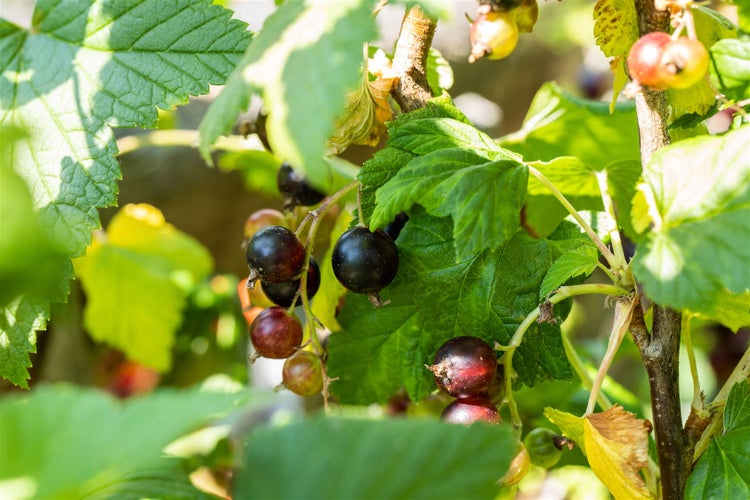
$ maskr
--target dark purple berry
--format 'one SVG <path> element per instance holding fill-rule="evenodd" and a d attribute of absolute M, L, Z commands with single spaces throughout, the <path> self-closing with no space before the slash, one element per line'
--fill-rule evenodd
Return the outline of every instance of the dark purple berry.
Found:
<path fill-rule="evenodd" d="M 304 206 L 309 206 L 318 204 L 324 199 L 326 195 L 312 187 L 308 182 L 303 174 L 294 170 L 288 163 L 283 162 L 277 174 L 277 187 L 284 200 L 284 205 L 285 209 L 290 210 L 299 205 Z"/>
<path fill-rule="evenodd" d="M 488 344 L 479 338 L 468 336 L 461 336 L 449 340 L 442 345 L 435 354 L 434 363 L 429 368 L 433 373 L 438 387 L 449 395 L 460 398 L 485 395 L 493 383 L 497 372 L 497 359 L 493 350 Z"/>
<path fill-rule="evenodd" d="M 322 363 L 319 357 L 312 352 L 300 350 L 286 360 L 283 366 L 282 373 L 282 378 L 284 386 L 291 391 L 301 396 L 310 396 L 320 393 L 323 387 Z"/>
<path fill-rule="evenodd" d="M 457 399 L 446 407 L 441 416 L 441 420 L 451 423 L 468 425 L 480 421 L 488 423 L 500 423 L 501 419 L 500 415 L 495 406 L 489 400 L 479 397 Z"/>
<path fill-rule="evenodd" d="M 294 279 L 277 283 L 273 283 L 262 281 L 261 286 L 263 292 L 267 298 L 277 305 L 285 307 L 291 306 L 300 288 L 301 279 Z M 308 300 L 313 298 L 319 289 L 321 276 L 319 267 L 316 261 L 310 257 L 308 266 L 306 288 Z"/>
<path fill-rule="evenodd" d="M 334 246 L 332 257 L 332 265 L 335 276 L 344 287 L 353 292 L 367 294 L 375 293 L 387 286 L 394 278 L 398 270 L 399 258 L 396 246 L 388 235 L 381 230 L 373 232 L 364 227 L 355 227 L 343 233 Z"/>
<path fill-rule="evenodd" d="M 408 215 L 402 211 L 397 215 L 392 222 L 386 225 L 383 229 L 394 241 L 397 239 L 401 231 L 409 219 Z"/>
<path fill-rule="evenodd" d="M 259 278 L 263 281 L 274 283 L 290 280 L 299 274 L 303 265 L 305 254 L 305 248 L 293 231 L 281 226 L 269 226 L 259 230 L 248 242 L 246 249 L 246 257 L 248 265 L 251 271 L 250 276 L 250 281 Z"/>
<path fill-rule="evenodd" d="M 250 338 L 253 345 L 258 354 L 266 358 L 279 359 L 287 358 L 296 352 L 301 344 L 303 336 L 302 325 L 298 318 L 292 314 L 288 314 L 285 308 L 279 307 L 271 307 L 262 311 L 255 319 L 250 327 Z"/>

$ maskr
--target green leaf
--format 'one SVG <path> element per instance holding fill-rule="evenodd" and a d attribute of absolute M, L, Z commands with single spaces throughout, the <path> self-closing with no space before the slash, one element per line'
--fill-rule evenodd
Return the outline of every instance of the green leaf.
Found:
<path fill-rule="evenodd" d="M 236 152 L 226 152 L 218 159 L 218 167 L 225 172 L 237 171 L 243 178 L 246 188 L 252 192 L 260 192 L 275 197 L 279 195 L 276 178 L 281 162 L 276 156 L 264 150 L 250 150 Z"/>
<path fill-rule="evenodd" d="M 432 91 L 433 95 L 441 95 L 445 90 L 449 90 L 454 85 L 454 76 L 452 68 L 450 64 L 436 48 L 430 47 L 428 55 L 426 73 L 429 85 Z"/>
<path fill-rule="evenodd" d="M 539 305 L 539 289 L 548 268 L 563 252 L 581 245 L 583 240 L 577 227 L 567 235 L 563 230 L 552 239 L 533 239 L 520 229 L 506 245 L 493 252 L 486 251 L 456 263 L 453 252 L 452 223 L 449 218 L 436 219 L 416 209 L 397 240 L 400 262 L 396 280 L 379 294 L 391 304 L 375 309 L 365 297 L 349 294 L 338 318 L 343 330 L 330 336 L 328 366 L 330 376 L 339 378 L 331 387 L 342 402 L 356 404 L 383 403 L 403 385 L 412 400 L 420 400 L 435 389 L 434 376 L 423 366 L 430 364 L 439 346 L 450 338 L 465 334 L 480 337 L 492 345 L 496 342 L 506 346 L 512 334 L 528 313 Z M 534 324 L 527 332 L 514 358 L 514 366 L 523 384 L 532 385 L 549 378 L 565 379 L 571 376 L 562 345 L 558 325 Z M 565 317 L 568 305 L 560 304 L 554 314 Z M 566 224 L 560 227 L 569 230 L 571 225 Z"/>
<path fill-rule="evenodd" d="M 723 290 L 738 294 L 746 292 L 750 283 L 750 211 L 750 161 L 747 156 L 747 146 L 750 142 L 750 127 L 743 127 L 719 137 L 701 137 L 685 140 L 657 151 L 644 171 L 644 179 L 647 184 L 646 198 L 652 200 L 650 211 L 657 217 L 653 231 L 645 238 L 633 261 L 633 269 L 636 277 L 648 296 L 657 303 L 679 309 L 689 309 L 698 313 L 707 312 L 714 308 Z"/>
<path fill-rule="evenodd" d="M 625 0 L 598 0 L 594 7 L 594 34 L 597 44 L 606 57 L 626 57 L 631 47 L 640 36 L 637 21 L 637 14 L 634 3 Z"/>
<path fill-rule="evenodd" d="M 750 383 L 744 381 L 734 385 L 731 390 L 724 411 L 724 431 L 722 435 L 712 440 L 707 450 L 702 454 L 686 484 L 686 499 L 703 499 L 737 497 L 742 498 L 750 496 L 750 453 L 747 448 L 747 444 L 750 440 Z"/>
<path fill-rule="evenodd" d="M 164 221 L 163 214 L 147 204 L 125 206 L 111 221 L 104 243 L 96 240 L 89 249 L 86 256 L 76 261 L 76 270 L 82 282 L 88 298 L 84 319 L 86 327 L 94 339 L 105 342 L 124 351 L 128 357 L 156 370 L 166 371 L 171 363 L 171 349 L 176 331 L 180 324 L 189 287 L 204 278 L 211 271 L 212 263 L 209 252 L 197 242 Z"/>
<path fill-rule="evenodd" d="M 445 96 L 431 99 L 425 107 L 400 115 L 392 122 L 388 124 L 389 136 L 389 144 L 364 163 L 358 177 L 362 187 L 362 209 L 365 220 L 369 221 L 375 206 L 376 191 L 395 175 L 399 170 L 416 156 L 416 152 L 393 147 L 390 142 L 395 135 L 400 135 L 403 144 L 409 144 L 408 135 L 404 132 L 399 133 L 400 128 L 405 126 L 412 121 L 434 118 L 448 118 L 470 126 L 467 119 L 453 104 L 449 97 Z M 440 127 L 433 127 L 434 133 L 450 132 L 450 128 Z M 441 143 L 450 144 L 444 147 L 453 147 L 450 136 Z M 441 142 L 432 139 L 433 144 L 438 146 Z M 479 139 L 482 144 L 487 143 L 487 139 Z M 415 146 L 419 147 L 419 141 L 414 141 Z M 483 134 L 474 128 L 476 134 Z M 467 133 L 466 127 L 462 132 Z"/>
<path fill-rule="evenodd" d="M 706 306 L 699 314 L 700 317 L 712 321 L 723 324 L 733 331 L 736 331 L 743 327 L 750 326 L 750 292 L 746 292 L 739 294 L 733 294 L 726 290 L 722 290 L 716 297 L 716 299 Z"/>
<path fill-rule="evenodd" d="M 0 18 L 0 124 L 16 126 L 25 134 L 15 142 L 6 158 L 28 187 L 41 227 L 68 258 L 81 255 L 91 239 L 91 230 L 100 226 L 97 209 L 115 204 L 120 170 L 114 155 L 118 150 L 110 126 L 155 126 L 157 118 L 156 107 L 169 108 L 187 102 L 189 95 L 207 94 L 210 84 L 221 84 L 243 52 L 248 40 L 245 23 L 230 19 L 231 12 L 213 5 L 207 0 L 184 0 L 164 3 L 158 0 L 145 0 L 135 5 L 125 2 L 47 0 L 36 4 L 31 31 L 26 31 Z M 15 307 L 0 335 L 13 341 L 24 341 L 4 348 L 21 356 L 12 361 L 13 367 L 28 366 L 29 342 L 35 342 L 35 332 L 20 328 L 42 327 L 46 319 L 40 312 L 50 306 L 36 303 L 37 299 L 21 298 L 24 307 Z M 70 266 L 68 262 L 65 274 L 55 282 L 55 300 L 63 300 L 67 294 Z"/>
<path fill-rule="evenodd" d="M 429 213 L 438 217 L 451 215 L 454 223 L 453 231 L 457 260 L 463 260 L 481 251 L 500 247 L 514 235 L 520 223 L 520 213 L 528 180 L 528 171 L 524 164 L 501 157 L 497 160 L 490 160 L 467 149 L 438 149 L 434 152 L 415 158 L 403 168 L 376 193 L 377 202 L 371 221 L 371 227 L 380 227 L 388 223 L 401 211 L 409 209 L 417 203 L 426 208 Z"/>
<path fill-rule="evenodd" d="M 750 98 L 750 40 L 726 39 L 716 43 L 710 50 L 713 63 L 711 70 L 712 81 L 722 92 L 727 98 L 739 101 Z"/>
<path fill-rule="evenodd" d="M 552 265 L 545 276 L 539 291 L 539 298 L 543 299 L 570 278 L 581 275 L 589 276 L 597 266 L 599 254 L 596 248 L 593 244 L 587 244 L 563 253 Z"/>
<path fill-rule="evenodd" d="M 514 133 L 499 139 L 500 145 L 521 154 L 526 161 L 549 161 L 562 156 L 575 156 L 595 170 L 600 170 L 615 160 L 640 160 L 639 138 L 635 109 L 632 103 L 617 103 L 614 114 L 610 114 L 608 104 L 598 101 L 591 101 L 572 96 L 554 83 L 546 83 L 539 90 L 533 100 L 521 129 Z"/>
<path fill-rule="evenodd" d="M 251 433 L 245 447 L 243 466 L 237 473 L 234 493 L 237 498 L 364 498 L 373 499 L 412 498 L 493 498 L 498 490 L 497 481 L 507 470 L 515 450 L 514 439 L 509 428 L 501 425 L 476 424 L 471 426 L 452 425 L 431 419 L 408 420 L 404 419 L 371 420 L 336 417 L 319 417 L 312 420 L 297 421 L 282 427 L 261 427 Z"/>
<path fill-rule="evenodd" d="M 210 148 L 219 136 L 229 132 L 239 112 L 248 106 L 250 94 L 261 94 L 268 111 L 267 128 L 268 138 L 275 154 L 289 162 L 296 168 L 307 172 L 308 179 L 319 188 L 328 190 L 331 180 L 327 165 L 323 160 L 326 140 L 332 135 L 334 122 L 344 110 L 346 94 L 360 83 L 363 58 L 362 46 L 378 34 L 372 10 L 376 3 L 372 0 L 326 0 L 319 2 L 304 2 L 300 0 L 289 0 L 267 19 L 261 32 L 253 41 L 219 97 L 211 105 L 200 127 L 201 135 L 200 150 L 206 160 L 210 162 Z"/>
<path fill-rule="evenodd" d="M 227 411 L 247 396 L 240 394 L 216 393 L 197 391 L 160 391 L 123 403 L 97 390 L 58 385 L 39 387 L 27 395 L 5 397 L 0 403 L 0 426 L 3 430 L 3 438 L 0 442 L 0 491 L 20 483 L 30 490 L 24 498 L 77 498 L 120 479 L 126 473 L 163 464 L 162 450 L 168 443 Z"/>
<path fill-rule="evenodd" d="M 0 375 L 19 387 L 28 388 L 29 373 L 28 369 L 31 365 L 30 353 L 36 353 L 36 332 L 45 329 L 50 315 L 50 304 L 48 300 L 25 296 L 20 296 L 0 309 Z"/>
<path fill-rule="evenodd" d="M 154 499 L 165 500 L 213 500 L 217 498 L 196 488 L 190 480 L 189 472 L 180 461 L 172 460 L 177 463 L 167 466 L 130 472 L 118 478 L 112 483 L 87 493 L 85 499 L 130 500 Z"/>

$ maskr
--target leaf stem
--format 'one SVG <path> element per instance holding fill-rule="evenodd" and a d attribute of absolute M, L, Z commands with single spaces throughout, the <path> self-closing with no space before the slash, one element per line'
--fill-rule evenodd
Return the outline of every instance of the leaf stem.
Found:
<path fill-rule="evenodd" d="M 574 218 L 601 252 L 610 267 L 615 270 L 624 267 L 624 261 L 619 261 L 606 246 L 591 227 L 581 216 L 573 206 L 549 179 L 534 167 L 527 165 L 529 172 L 537 178 L 544 186 L 548 188 L 555 197 Z"/>
<path fill-rule="evenodd" d="M 606 170 L 596 173 L 596 178 L 598 183 L 604 208 L 606 212 L 615 223 L 615 227 L 609 232 L 610 240 L 614 254 L 626 274 L 623 278 L 625 284 L 633 284 L 632 276 L 626 263 L 627 263 L 622 244 L 621 236 L 617 224 L 617 219 L 612 198 L 609 192 L 609 189 Z"/>
<path fill-rule="evenodd" d="M 526 332 L 539 317 L 541 313 L 542 306 L 540 305 L 528 314 L 517 328 L 507 346 L 496 346 L 496 349 L 504 351 L 502 362 L 504 371 L 506 402 L 510 411 L 511 423 L 515 430 L 520 433 L 523 425 L 515 402 L 512 395 L 512 383 L 514 376 L 514 371 L 512 365 L 512 359 L 516 350 L 521 344 Z M 607 284 L 584 284 L 580 285 L 564 286 L 557 289 L 543 304 L 549 306 L 575 296 L 592 294 L 613 295 L 628 295 L 629 291 L 618 286 Z"/>
<path fill-rule="evenodd" d="M 625 301 L 619 300 L 615 307 L 615 316 L 605 355 L 600 363 L 599 369 L 593 383 L 587 407 L 584 416 L 590 415 L 594 411 L 599 392 L 605 377 L 617 351 L 628 329 L 632 316 L 634 308 L 640 305 L 640 300 L 636 297 L 632 297 Z"/>
<path fill-rule="evenodd" d="M 575 349 L 571 341 L 565 333 L 563 333 L 562 338 L 563 346 L 565 350 L 567 359 L 586 390 L 591 391 L 593 386 L 593 380 L 589 374 L 582 360 Z M 603 410 L 610 408 L 612 404 L 604 392 L 600 391 L 597 396 L 597 401 Z"/>

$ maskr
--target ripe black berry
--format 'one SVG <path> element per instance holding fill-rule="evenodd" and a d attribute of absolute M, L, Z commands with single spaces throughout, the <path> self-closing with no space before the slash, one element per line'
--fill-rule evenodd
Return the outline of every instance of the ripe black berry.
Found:
<path fill-rule="evenodd" d="M 266 282 L 275 283 L 290 280 L 300 273 L 304 261 L 305 251 L 304 247 L 293 231 L 281 226 L 269 226 L 259 230 L 248 242 L 245 250 L 247 262 L 251 271 L 249 281 L 253 281 L 258 278 Z"/>
<path fill-rule="evenodd" d="M 441 416 L 441 420 L 451 423 L 467 425 L 479 421 L 490 423 L 500 423 L 501 419 L 500 415 L 495 406 L 489 400 L 479 397 L 465 398 L 457 399 L 447 406 Z"/>
<path fill-rule="evenodd" d="M 301 345 L 303 334 L 301 323 L 296 316 L 288 314 L 283 307 L 271 307 L 262 311 L 255 319 L 250 328 L 250 339 L 257 353 L 263 357 L 275 359 L 283 359 L 292 355 Z"/>
<path fill-rule="evenodd" d="M 383 229 L 394 241 L 397 239 L 401 231 L 410 217 L 403 211 L 396 215 L 396 216 L 392 222 L 386 225 Z"/>
<path fill-rule="evenodd" d="M 294 279 L 277 283 L 273 283 L 262 281 L 261 286 L 263 293 L 274 303 L 280 306 L 287 307 L 291 306 L 300 288 L 301 279 Z M 321 276 L 319 267 L 316 261 L 310 257 L 308 266 L 306 288 L 308 300 L 313 298 L 319 289 Z"/>
<path fill-rule="evenodd" d="M 282 373 L 282 378 L 284 386 L 291 391 L 301 396 L 310 396 L 321 392 L 323 387 L 322 364 L 320 358 L 312 352 L 300 350 L 286 360 L 283 366 Z"/>
<path fill-rule="evenodd" d="M 384 232 L 380 230 L 373 232 L 364 227 L 355 227 L 343 233 L 334 246 L 332 257 L 332 265 L 335 276 L 344 287 L 353 292 L 369 294 L 375 293 L 387 286 L 394 278 L 398 270 L 399 258 L 397 249 L 391 238 Z"/>
<path fill-rule="evenodd" d="M 497 360 L 493 349 L 485 342 L 479 338 L 467 336 L 462 336 L 448 340 L 436 352 L 433 365 L 428 367 L 433 373 L 437 384 L 440 389 L 452 396 L 460 398 L 485 395 L 495 379 L 497 368 Z"/>
<path fill-rule="evenodd" d="M 284 200 L 284 208 L 291 211 L 296 205 L 306 206 L 314 205 L 322 201 L 326 195 L 312 187 L 305 178 L 304 175 L 294 170 L 288 163 L 283 162 L 277 174 L 277 187 Z"/>

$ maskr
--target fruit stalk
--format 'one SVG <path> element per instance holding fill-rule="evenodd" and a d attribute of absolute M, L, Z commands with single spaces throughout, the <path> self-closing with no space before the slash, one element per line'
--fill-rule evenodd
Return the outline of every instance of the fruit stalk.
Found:
<path fill-rule="evenodd" d="M 392 92 L 392 96 L 403 112 L 408 112 L 425 106 L 428 100 L 433 97 L 427 80 L 426 63 L 436 26 L 436 22 L 423 14 L 419 7 L 414 6 L 407 11 L 403 20 L 394 55 L 392 65 L 395 75 L 399 79 Z"/>

